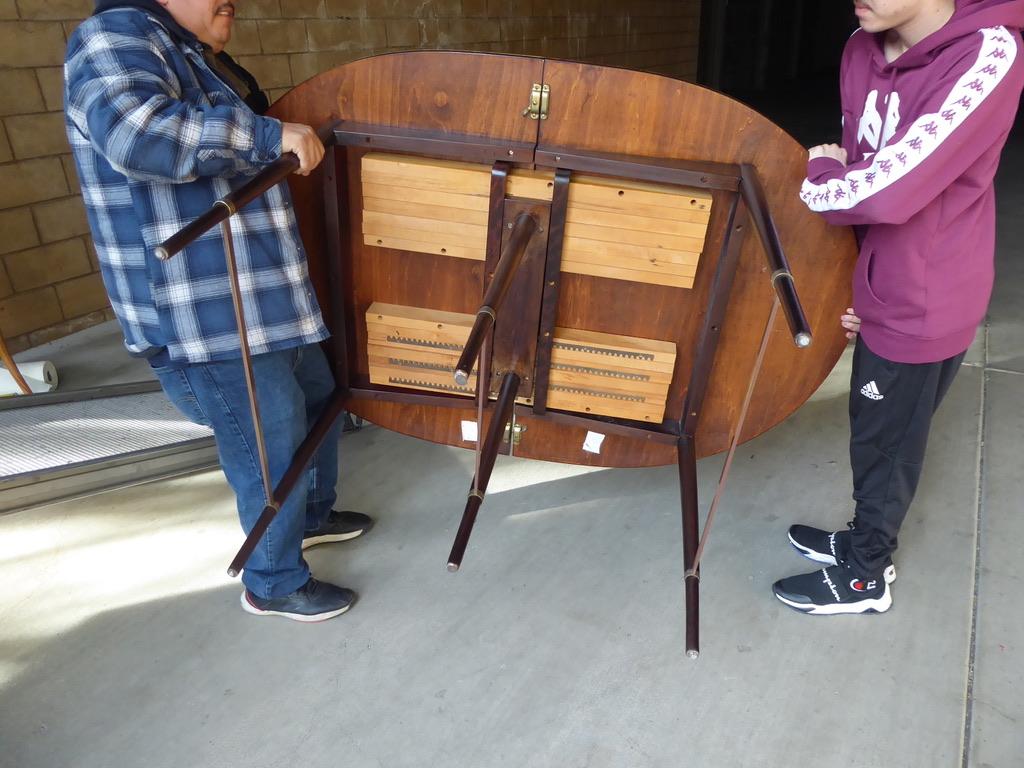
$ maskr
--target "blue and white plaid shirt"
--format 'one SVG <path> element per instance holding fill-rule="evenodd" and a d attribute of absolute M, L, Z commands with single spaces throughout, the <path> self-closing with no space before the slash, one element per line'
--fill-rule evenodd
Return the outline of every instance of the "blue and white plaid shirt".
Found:
<path fill-rule="evenodd" d="M 157 246 L 281 154 L 281 122 L 255 114 L 207 65 L 199 43 L 176 39 L 155 16 L 136 8 L 105 11 L 81 23 L 69 40 L 65 65 L 65 120 L 105 285 L 131 353 L 148 356 L 164 346 L 173 363 L 199 363 L 241 355 L 219 226 L 164 263 L 153 255 Z M 282 183 L 241 210 L 231 220 L 250 343 L 254 354 L 316 342 L 328 336 L 312 286 L 287 186 Z"/>

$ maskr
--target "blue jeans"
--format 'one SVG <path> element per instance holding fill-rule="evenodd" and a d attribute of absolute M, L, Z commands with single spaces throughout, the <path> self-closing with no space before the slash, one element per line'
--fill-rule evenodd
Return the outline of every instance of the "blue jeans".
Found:
<path fill-rule="evenodd" d="M 177 366 L 153 366 L 164 391 L 179 411 L 190 420 L 213 429 L 222 469 L 235 493 L 241 526 L 247 535 L 264 509 L 265 499 L 258 453 L 241 359 Z M 336 499 L 337 464 L 340 423 L 336 421 L 303 475 L 265 533 L 245 567 L 242 579 L 245 586 L 261 599 L 288 595 L 304 585 L 311 575 L 300 549 L 304 530 L 315 530 L 325 521 Z M 252 359 L 257 396 L 266 441 L 272 488 L 281 480 L 302 440 L 327 403 L 335 387 L 333 376 L 319 344 L 256 355 Z"/>

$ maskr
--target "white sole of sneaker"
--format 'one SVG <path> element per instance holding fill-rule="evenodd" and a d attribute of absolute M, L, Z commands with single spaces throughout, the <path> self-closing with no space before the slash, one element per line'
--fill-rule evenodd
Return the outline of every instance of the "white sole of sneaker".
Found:
<path fill-rule="evenodd" d="M 796 542 L 791 535 L 787 534 L 791 544 L 800 554 L 806 558 L 816 562 L 828 565 L 837 565 L 836 559 L 830 555 L 826 555 L 805 547 Z M 895 566 L 891 564 L 884 570 L 883 575 L 886 584 L 890 584 L 894 582 L 896 578 Z"/>
<path fill-rule="evenodd" d="M 888 610 L 892 604 L 892 596 L 888 584 L 882 597 L 874 599 L 868 599 L 852 603 L 843 604 L 839 603 L 820 606 L 809 605 L 789 600 L 777 594 L 774 595 L 783 603 L 803 613 L 811 615 L 831 615 L 877 613 L 882 613 Z"/>
<path fill-rule="evenodd" d="M 264 616 L 278 616 L 303 623 L 317 623 L 331 619 L 346 612 L 352 607 L 352 603 L 336 610 L 310 616 L 306 615 L 277 611 L 263 610 L 252 604 L 247 598 L 245 591 L 241 595 L 241 605 L 244 611 L 253 615 Z"/>
<path fill-rule="evenodd" d="M 323 544 L 348 541 L 358 537 L 364 534 L 366 530 L 361 530 L 343 534 L 327 535 L 314 537 L 303 541 L 301 546 L 302 550 Z"/>

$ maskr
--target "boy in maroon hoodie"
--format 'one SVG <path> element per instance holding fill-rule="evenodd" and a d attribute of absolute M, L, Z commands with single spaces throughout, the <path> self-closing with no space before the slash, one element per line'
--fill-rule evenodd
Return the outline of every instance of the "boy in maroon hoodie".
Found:
<path fill-rule="evenodd" d="M 995 209 L 993 180 L 1004 143 L 1014 121 L 1024 79 L 1024 0 L 854 0 L 860 27 L 847 42 L 841 65 L 843 144 L 813 147 L 800 198 L 833 225 L 854 225 L 861 246 L 853 281 L 853 305 L 840 320 L 856 341 L 849 403 L 855 515 L 847 530 L 832 532 L 797 524 L 789 529 L 790 542 L 807 558 L 828 565 L 822 570 L 776 581 L 772 590 L 782 602 L 802 612 L 818 614 L 881 612 L 890 608 L 897 535 L 918 485 L 932 416 L 949 387 L 987 309 L 994 278 Z"/>

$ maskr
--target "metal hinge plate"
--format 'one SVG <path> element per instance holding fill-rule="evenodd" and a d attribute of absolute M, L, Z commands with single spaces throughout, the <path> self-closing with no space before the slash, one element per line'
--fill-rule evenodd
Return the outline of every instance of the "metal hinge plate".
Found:
<path fill-rule="evenodd" d="M 518 446 L 522 440 L 522 435 L 527 429 L 525 425 L 509 422 L 511 423 L 506 424 L 503 437 L 503 442 L 508 443 L 511 435 L 513 446 Z"/>
<path fill-rule="evenodd" d="M 550 86 L 546 84 L 534 83 L 532 87 L 528 106 L 523 111 L 523 116 L 528 117 L 533 120 L 546 120 L 548 116 L 549 101 L 550 93 Z"/>

